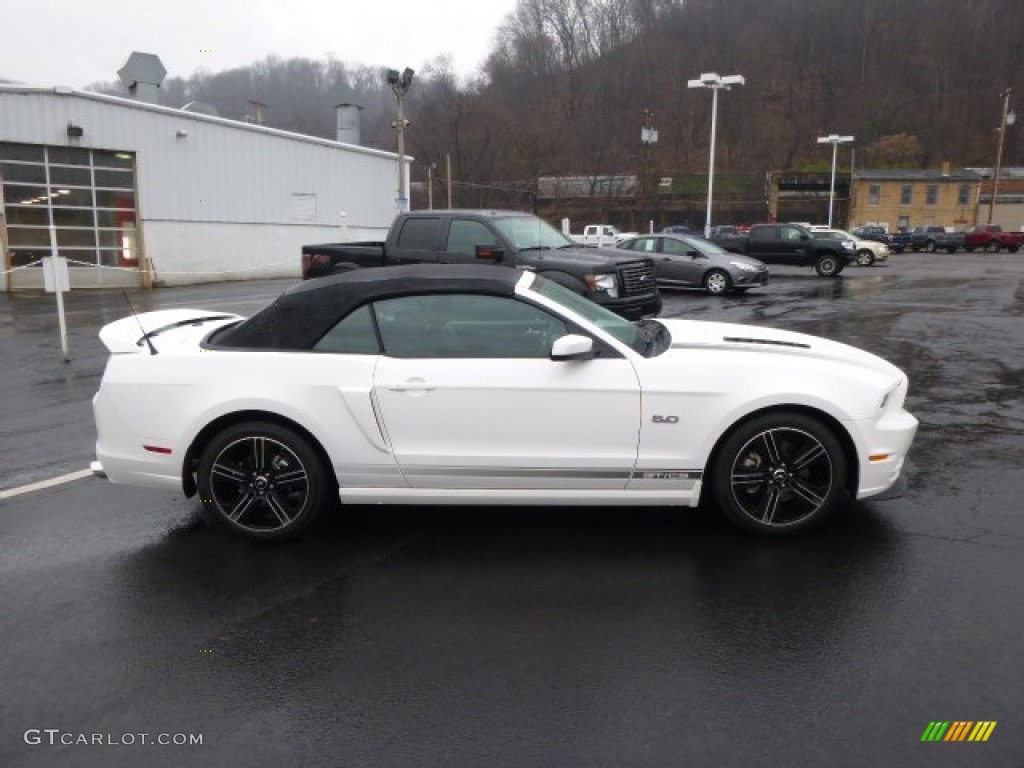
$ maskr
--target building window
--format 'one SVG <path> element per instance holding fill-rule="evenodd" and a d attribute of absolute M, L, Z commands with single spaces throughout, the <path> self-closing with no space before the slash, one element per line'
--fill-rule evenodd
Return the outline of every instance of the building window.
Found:
<path fill-rule="evenodd" d="M 935 206 L 938 200 L 938 184 L 929 184 L 926 189 L 926 205 Z"/>
<path fill-rule="evenodd" d="M 909 184 L 901 184 L 900 205 L 908 205 L 912 204 L 912 193 L 913 187 Z"/>
<path fill-rule="evenodd" d="M 959 184 L 957 203 L 960 206 L 968 206 L 970 197 L 970 185 L 966 184 Z"/>
<path fill-rule="evenodd" d="M 53 226 L 58 252 L 76 266 L 111 266 L 137 268 L 138 260 L 134 154 L 72 147 L 54 147 L 0 143 L 0 177 L 9 251 L 13 267 L 32 265 L 50 254 L 50 227 Z"/>
<path fill-rule="evenodd" d="M 869 205 L 879 205 L 881 197 L 881 185 L 877 184 L 871 184 L 869 187 Z"/>

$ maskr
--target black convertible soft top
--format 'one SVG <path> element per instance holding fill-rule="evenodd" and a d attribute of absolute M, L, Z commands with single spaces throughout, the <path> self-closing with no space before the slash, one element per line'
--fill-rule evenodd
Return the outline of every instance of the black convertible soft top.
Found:
<path fill-rule="evenodd" d="M 309 349 L 343 317 L 362 305 L 375 300 L 415 294 L 463 292 L 511 296 L 523 271 L 494 265 L 444 265 L 432 264 L 360 269 L 303 282 L 287 290 L 270 305 L 248 319 L 214 334 L 207 342 L 207 347 L 249 348 L 295 350 Z"/>

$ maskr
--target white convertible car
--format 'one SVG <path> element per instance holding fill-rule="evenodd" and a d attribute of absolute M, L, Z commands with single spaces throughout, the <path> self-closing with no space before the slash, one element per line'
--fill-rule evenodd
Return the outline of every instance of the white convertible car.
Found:
<path fill-rule="evenodd" d="M 902 371 L 872 354 L 821 338 L 761 327 L 670 319 L 630 322 L 534 273 L 493 266 L 431 266 L 358 270 L 297 285 L 251 319 L 186 309 L 150 312 L 106 325 L 99 334 L 111 355 L 93 403 L 98 435 L 94 470 L 116 483 L 177 488 L 198 497 L 212 516 L 243 535 L 259 539 L 286 538 L 303 529 L 338 496 L 342 502 L 419 504 L 662 505 L 694 506 L 708 493 L 731 521 L 749 532 L 772 535 L 802 531 L 823 521 L 846 494 L 863 499 L 886 490 L 896 482 L 918 423 L 903 407 L 908 383 Z"/>

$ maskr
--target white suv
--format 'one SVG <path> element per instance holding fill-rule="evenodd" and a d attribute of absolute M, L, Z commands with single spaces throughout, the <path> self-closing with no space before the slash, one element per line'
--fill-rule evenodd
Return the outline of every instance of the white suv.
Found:
<path fill-rule="evenodd" d="M 886 244 L 860 238 L 844 230 L 832 228 L 822 225 L 815 225 L 808 228 L 815 234 L 825 234 L 836 239 L 852 240 L 855 244 L 856 256 L 856 263 L 860 266 L 870 266 L 877 261 L 887 261 L 890 251 Z"/>

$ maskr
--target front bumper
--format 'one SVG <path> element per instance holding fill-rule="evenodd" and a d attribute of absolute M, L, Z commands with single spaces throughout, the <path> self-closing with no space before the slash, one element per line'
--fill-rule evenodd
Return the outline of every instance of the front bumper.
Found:
<path fill-rule="evenodd" d="M 904 409 L 884 414 L 874 422 L 859 422 L 859 482 L 855 498 L 865 499 L 885 492 L 897 482 L 918 427 L 918 420 Z"/>

